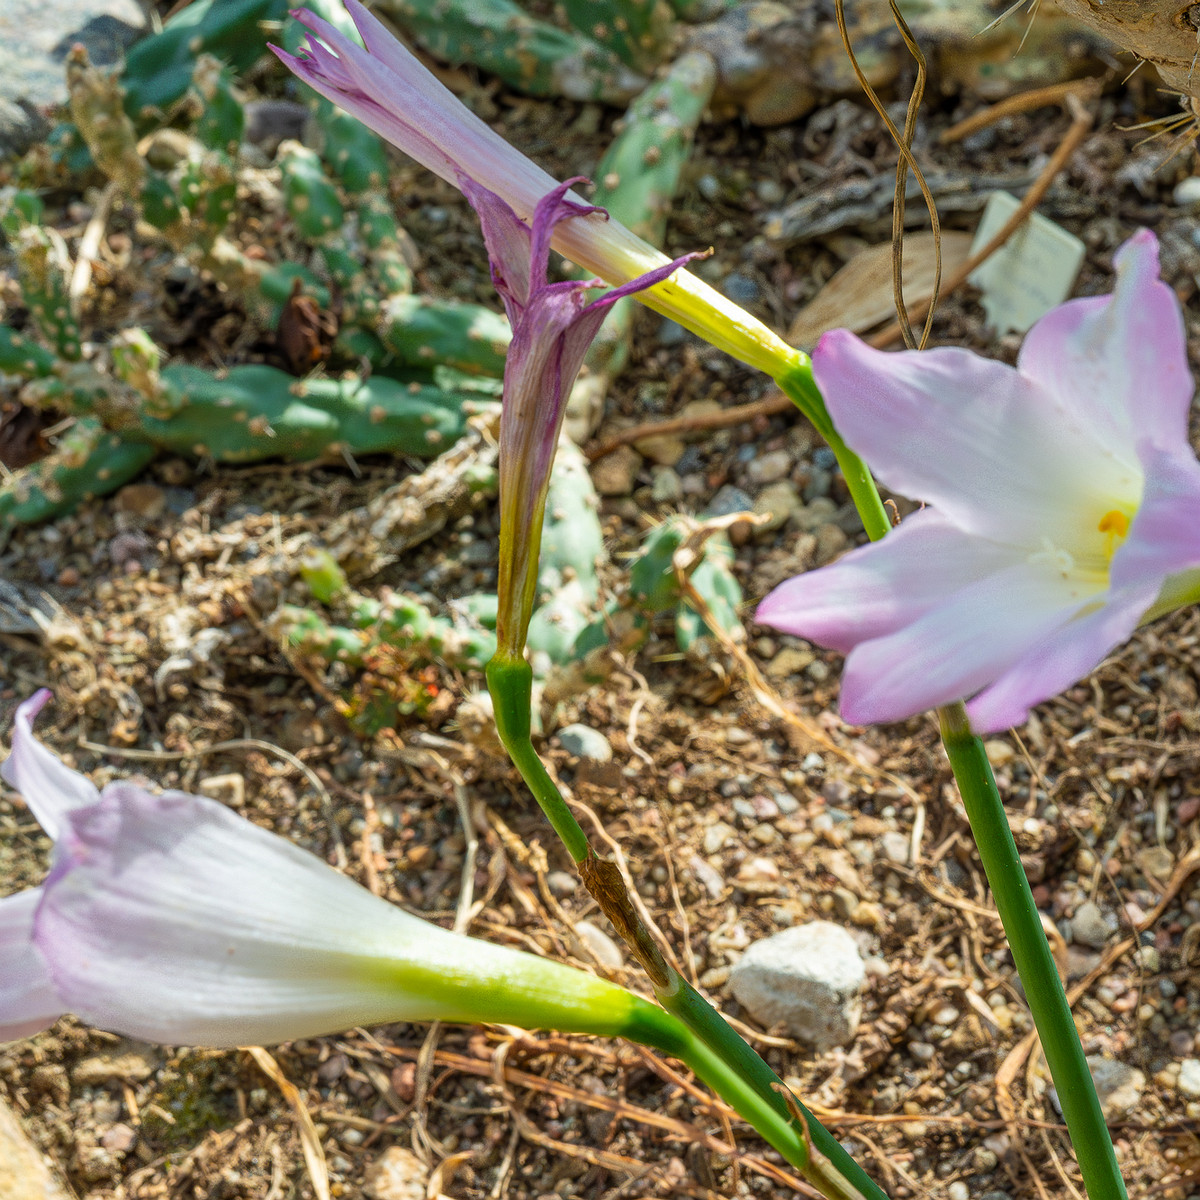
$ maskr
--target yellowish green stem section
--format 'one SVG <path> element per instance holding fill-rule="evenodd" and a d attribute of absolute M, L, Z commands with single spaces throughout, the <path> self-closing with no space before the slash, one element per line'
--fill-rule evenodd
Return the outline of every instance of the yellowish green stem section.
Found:
<path fill-rule="evenodd" d="M 865 464 L 844 442 L 834 426 L 813 376 L 811 360 L 796 350 L 797 359 L 790 361 L 773 377 L 781 389 L 810 421 L 825 440 L 834 454 L 866 532 L 872 541 L 878 540 L 890 530 L 891 525 L 872 477 Z"/>
<path fill-rule="evenodd" d="M 1126 1200 L 1126 1191 L 1093 1081 L 1065 992 L 1057 971 L 1041 921 L 982 742 L 971 729 L 966 710 L 960 702 L 938 710 L 942 738 L 1018 972 L 1037 1029 L 1090 1200 Z"/>

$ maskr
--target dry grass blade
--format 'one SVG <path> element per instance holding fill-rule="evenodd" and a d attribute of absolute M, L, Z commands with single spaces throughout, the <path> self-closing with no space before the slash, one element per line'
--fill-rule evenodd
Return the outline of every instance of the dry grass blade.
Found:
<path fill-rule="evenodd" d="M 318 1200 L 331 1200 L 328 1172 L 321 1141 L 311 1116 L 298 1090 L 283 1073 L 275 1059 L 261 1046 L 242 1047 L 279 1089 L 295 1116 L 306 1166 Z"/>

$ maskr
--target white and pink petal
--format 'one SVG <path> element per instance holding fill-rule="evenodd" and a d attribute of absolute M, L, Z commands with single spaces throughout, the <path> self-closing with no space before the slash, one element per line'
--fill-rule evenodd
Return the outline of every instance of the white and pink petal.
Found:
<path fill-rule="evenodd" d="M 0 766 L 0 776 L 23 797 L 45 832 L 56 840 L 64 828 L 67 814 L 74 809 L 95 803 L 100 793 L 85 776 L 71 769 L 34 737 L 32 727 L 34 719 L 51 697 L 49 689 L 42 689 L 18 707 L 14 719 L 11 741 L 11 752 Z"/>
<path fill-rule="evenodd" d="M 841 711 L 844 718 L 856 724 L 888 723 L 977 694 L 1003 674 L 1008 668 L 1098 600 L 1096 596 L 1080 595 L 1076 583 L 1048 565 L 1021 561 L 946 596 L 944 601 L 893 633 L 861 643 L 848 654 L 842 682 Z"/>
<path fill-rule="evenodd" d="M 1180 305 L 1174 293 L 1159 277 L 1158 243 L 1153 233 L 1144 229 L 1133 235 L 1116 253 L 1117 278 L 1113 294 L 1069 301 L 1048 313 L 1028 332 L 1017 363 L 1021 372 L 1073 410 L 1078 420 L 1117 455 L 1125 455 L 1137 441 L 1148 438 L 1163 449 L 1173 449 L 1186 442 L 1189 408 L 1195 387 L 1188 364 L 1185 332 Z"/>
<path fill-rule="evenodd" d="M 926 509 L 909 516 L 883 540 L 848 552 L 834 564 L 793 577 L 773 590 L 759 605 L 756 621 L 845 653 L 861 643 L 897 632 L 963 589 L 1024 560 L 1024 550 L 964 533 L 936 510 Z"/>
<path fill-rule="evenodd" d="M 16 893 L 0 900 L 0 1043 L 27 1037 L 50 1026 L 67 1011 L 57 995 L 43 958 L 33 944 L 34 919 L 42 897 L 41 888 Z"/>
<path fill-rule="evenodd" d="M 813 371 L 839 433 L 891 490 L 929 503 L 966 532 L 1014 544 L 1037 545 L 1046 535 L 1056 544 L 1074 545 L 1094 530 L 1093 510 L 1104 513 L 1115 495 L 1135 503 L 1140 492 L 1140 469 L 1130 444 L 1127 462 L 1116 462 L 1074 414 L 1020 371 L 957 347 L 887 353 L 873 349 L 845 330 L 824 334 L 813 355 Z"/>

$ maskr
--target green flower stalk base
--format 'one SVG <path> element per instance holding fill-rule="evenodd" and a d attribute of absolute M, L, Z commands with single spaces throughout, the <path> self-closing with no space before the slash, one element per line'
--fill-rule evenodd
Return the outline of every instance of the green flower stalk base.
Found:
<path fill-rule="evenodd" d="M 966 809 L 967 815 L 1042 1045 L 1077 1158 L 1089 1200 L 1126 1200 L 1127 1194 L 1074 1020 L 1064 991 L 982 742 L 973 733 L 961 702 L 939 710 L 942 739 Z"/>
<path fill-rule="evenodd" d="M 666 1012 L 655 1009 L 663 1021 L 656 1031 L 661 1040 L 626 1033 L 682 1060 L 830 1200 L 887 1200 L 886 1196 L 829 1132 L 790 1094 L 776 1074 L 689 983 L 665 961 L 649 933 L 635 913 L 614 866 L 599 859 L 531 743 L 530 730 L 532 668 L 523 660 L 497 654 L 485 670 L 498 734 L 507 752 L 578 867 L 591 893 L 628 942 L 654 983 L 656 996 Z"/>

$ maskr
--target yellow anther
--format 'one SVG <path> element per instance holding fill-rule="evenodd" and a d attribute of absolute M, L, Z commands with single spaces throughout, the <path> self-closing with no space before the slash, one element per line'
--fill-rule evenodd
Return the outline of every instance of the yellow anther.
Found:
<path fill-rule="evenodd" d="M 1104 534 L 1116 535 L 1115 537 L 1123 538 L 1127 535 L 1130 524 L 1130 519 L 1126 514 L 1118 510 L 1109 510 L 1101 519 L 1098 526 L 1098 531 Z"/>

